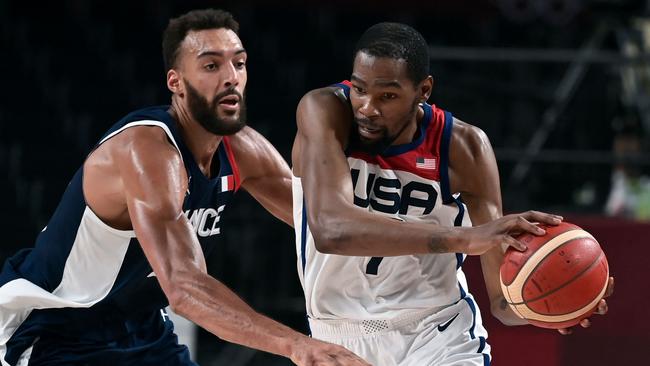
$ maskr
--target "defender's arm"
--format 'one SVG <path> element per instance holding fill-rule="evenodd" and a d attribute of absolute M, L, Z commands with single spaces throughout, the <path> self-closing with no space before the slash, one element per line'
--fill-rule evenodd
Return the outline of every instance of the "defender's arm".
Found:
<path fill-rule="evenodd" d="M 246 126 L 243 130 L 229 138 L 238 165 L 240 170 L 242 187 L 248 192 L 273 215 L 293 227 L 292 211 L 291 172 L 287 163 L 269 141 L 256 131 Z"/>
<path fill-rule="evenodd" d="M 160 129 L 135 127 L 123 132 L 120 143 L 111 145 L 124 187 L 129 214 L 138 239 L 173 310 L 225 340 L 292 358 L 298 364 L 310 364 L 306 359 L 319 359 L 337 355 L 349 358 L 351 365 L 366 365 L 349 352 L 335 346 L 313 340 L 256 312 L 227 287 L 206 273 L 206 265 L 200 245 L 182 211 L 182 204 L 187 185 L 187 178 L 181 157 L 167 141 L 167 137 Z"/>

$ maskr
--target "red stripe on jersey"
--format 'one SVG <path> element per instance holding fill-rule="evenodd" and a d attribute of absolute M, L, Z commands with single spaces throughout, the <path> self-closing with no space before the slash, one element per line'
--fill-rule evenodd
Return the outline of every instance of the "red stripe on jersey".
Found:
<path fill-rule="evenodd" d="M 227 156 L 231 166 L 234 176 L 232 188 L 231 188 L 229 180 L 229 189 L 234 189 L 236 192 L 239 188 L 240 184 L 240 172 L 233 153 L 231 147 L 228 136 L 224 136 L 222 141 L 223 141 Z"/>

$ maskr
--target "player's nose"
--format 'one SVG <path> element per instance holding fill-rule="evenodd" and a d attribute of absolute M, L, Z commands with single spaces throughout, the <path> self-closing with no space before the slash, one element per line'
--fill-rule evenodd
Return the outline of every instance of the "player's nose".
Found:
<path fill-rule="evenodd" d="M 380 112 L 372 102 L 370 99 L 366 99 L 361 105 L 358 111 L 361 114 L 365 117 L 369 119 L 374 119 L 380 116 Z"/>
<path fill-rule="evenodd" d="M 231 63 L 227 63 L 225 67 L 222 69 L 223 73 L 223 82 L 225 87 L 228 88 L 239 85 L 240 79 L 240 74 L 237 69 L 235 65 Z"/>

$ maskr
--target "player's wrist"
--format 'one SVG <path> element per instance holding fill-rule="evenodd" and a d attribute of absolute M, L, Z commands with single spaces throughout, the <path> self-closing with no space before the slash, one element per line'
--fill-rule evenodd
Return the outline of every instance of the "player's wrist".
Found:
<path fill-rule="evenodd" d="M 466 239 L 467 235 L 465 228 L 459 227 L 454 227 L 450 228 L 447 228 L 443 231 L 437 231 L 433 233 L 428 244 L 428 251 L 433 254 L 438 253 L 450 253 L 463 252 L 462 249 L 467 246 L 468 240 Z"/>
<path fill-rule="evenodd" d="M 282 355 L 294 361 L 300 358 L 300 354 L 306 349 L 311 338 L 302 334 L 295 332 L 295 334 L 291 334 L 284 338 L 283 352 Z"/>

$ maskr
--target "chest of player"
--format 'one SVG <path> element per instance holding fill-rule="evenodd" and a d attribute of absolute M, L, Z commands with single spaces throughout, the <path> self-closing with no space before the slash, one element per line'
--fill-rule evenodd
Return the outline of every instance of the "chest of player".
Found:
<path fill-rule="evenodd" d="M 377 211 L 398 218 L 422 218 L 435 215 L 442 204 L 440 190 L 440 183 L 433 171 L 433 165 L 426 174 L 418 174 L 417 159 L 413 164 L 413 169 L 394 168 L 383 162 L 376 162 L 370 163 L 360 158 L 348 157 L 354 193 L 354 202 L 356 206 L 366 208 L 370 211 Z M 427 164 L 433 164 L 429 160 Z"/>
<path fill-rule="evenodd" d="M 189 180 L 188 189 L 185 196 L 183 207 L 183 212 L 202 246 L 213 243 L 221 233 L 221 224 L 223 215 L 235 192 L 235 184 L 233 174 L 224 175 L 209 179 L 202 175 L 193 174 Z"/>

